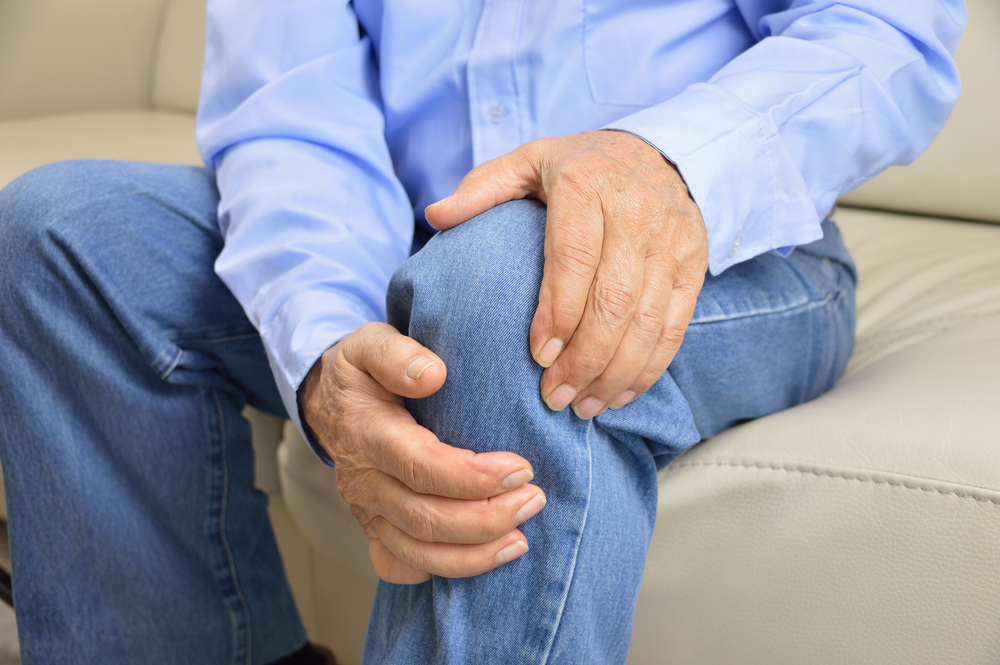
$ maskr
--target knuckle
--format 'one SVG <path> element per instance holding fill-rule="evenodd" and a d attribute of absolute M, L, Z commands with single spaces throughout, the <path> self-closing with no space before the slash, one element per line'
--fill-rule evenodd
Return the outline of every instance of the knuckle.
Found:
<path fill-rule="evenodd" d="M 438 516 L 426 506 L 419 503 L 409 506 L 407 519 L 408 525 L 408 533 L 416 539 L 428 542 L 436 542 L 439 540 L 437 524 L 438 524 Z"/>
<path fill-rule="evenodd" d="M 615 281 L 603 283 L 595 292 L 593 306 L 596 313 L 601 320 L 616 323 L 621 323 L 632 319 L 637 305 L 637 297 L 633 290 L 626 284 Z"/>
<path fill-rule="evenodd" d="M 649 336 L 658 337 L 663 329 L 664 319 L 664 313 L 660 308 L 653 306 L 639 307 L 635 312 L 632 319 L 631 324 L 638 332 L 644 336 Z"/>
<path fill-rule="evenodd" d="M 661 337 L 661 345 L 670 350 L 675 350 L 680 347 L 686 331 L 684 327 L 667 326 L 663 331 Z"/>
<path fill-rule="evenodd" d="M 371 516 L 362 508 L 356 505 L 351 505 L 350 508 L 352 514 L 362 527 L 368 537 L 373 538 L 377 538 L 377 531 L 375 525 L 375 519 Z"/>
<path fill-rule="evenodd" d="M 570 193 L 590 197 L 594 194 L 594 182 L 598 179 L 599 168 L 591 159 L 584 157 L 577 157 L 564 164 L 557 175 L 555 186 Z"/>
<path fill-rule="evenodd" d="M 432 571 L 435 567 L 435 563 L 431 554 L 424 549 L 414 544 L 408 542 L 400 543 L 398 557 L 405 563 L 411 567 L 423 571 Z"/>
<path fill-rule="evenodd" d="M 485 513 L 480 518 L 478 522 L 478 529 L 476 536 L 478 543 L 487 543 L 495 540 L 516 526 L 514 516 L 507 514 L 510 510 L 501 507 L 493 498 L 486 501 Z"/>
<path fill-rule="evenodd" d="M 401 480 L 407 487 L 420 494 L 427 494 L 434 485 L 436 480 L 434 467 L 429 462 L 425 446 L 419 446 L 417 450 L 406 460 L 401 469 Z"/>
<path fill-rule="evenodd" d="M 417 493 L 425 493 L 428 482 L 427 473 L 427 465 L 422 455 L 416 454 L 405 461 L 401 468 L 401 481 Z"/>
<path fill-rule="evenodd" d="M 350 473 L 337 468 L 336 475 L 338 489 L 343 497 L 352 507 L 352 512 L 355 508 L 363 510 L 377 502 L 377 494 L 375 473 L 368 471 Z"/>

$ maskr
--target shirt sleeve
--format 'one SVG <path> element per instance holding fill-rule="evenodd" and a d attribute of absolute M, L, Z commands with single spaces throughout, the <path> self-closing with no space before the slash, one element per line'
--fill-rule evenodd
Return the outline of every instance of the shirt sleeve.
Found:
<path fill-rule="evenodd" d="M 377 68 L 369 39 L 363 35 L 350 3 L 345 0 L 266 0 L 248 4 L 239 0 L 211 0 L 208 4 L 207 47 L 197 132 L 198 146 L 207 165 L 215 171 L 220 192 L 219 221 L 225 243 L 216 263 L 216 272 L 232 291 L 260 332 L 285 408 L 302 430 L 295 392 L 309 369 L 327 348 L 368 321 L 385 320 L 384 295 L 393 270 L 408 256 L 413 230 L 413 209 L 395 174 L 385 139 Z M 325 453 L 314 445 L 314 450 L 326 461 Z"/>
<path fill-rule="evenodd" d="M 758 42 L 702 84 L 695 84 L 673 99 L 613 122 L 608 128 L 631 132 L 650 143 L 676 164 L 703 216 L 708 230 L 710 271 L 714 274 L 766 251 L 787 249 L 821 238 L 820 224 L 839 197 L 891 165 L 908 163 L 927 147 L 942 128 L 959 94 L 960 81 L 953 57 L 967 18 L 962 0 L 856 0 L 852 2 L 815 1 L 736 0 Z"/>

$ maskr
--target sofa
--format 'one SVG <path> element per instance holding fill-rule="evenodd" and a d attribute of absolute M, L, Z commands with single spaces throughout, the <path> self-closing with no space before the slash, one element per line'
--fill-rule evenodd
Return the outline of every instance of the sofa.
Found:
<path fill-rule="evenodd" d="M 1000 661 L 1000 225 L 1000 2 L 968 0 L 969 28 L 957 56 L 964 83 L 961 99 L 942 135 L 912 166 L 892 168 L 843 198 L 834 214 L 859 267 L 857 344 L 846 374 L 830 393 L 790 410 L 740 425 L 696 446 L 660 473 L 657 523 L 638 602 L 629 661 L 633 664 L 868 663 L 994 665 Z M 204 39 L 204 0 L 6 0 L 0 3 L 0 187 L 37 165 L 69 158 L 105 158 L 200 164 L 193 137 Z M 367 539 L 336 490 L 333 472 L 315 459 L 291 424 L 247 409 L 254 431 L 258 487 L 270 495 L 272 518 L 297 603 L 312 639 L 332 646 L 343 664 L 357 663 L 376 580 L 367 560 Z"/>

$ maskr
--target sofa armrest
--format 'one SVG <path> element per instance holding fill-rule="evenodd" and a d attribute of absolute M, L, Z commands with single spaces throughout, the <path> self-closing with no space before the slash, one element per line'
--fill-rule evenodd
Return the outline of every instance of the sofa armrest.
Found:
<path fill-rule="evenodd" d="M 148 108 L 151 103 L 154 60 L 166 0 L 5 0 L 0 5 L 0 119 L 19 118 L 48 114 L 96 110 Z"/>

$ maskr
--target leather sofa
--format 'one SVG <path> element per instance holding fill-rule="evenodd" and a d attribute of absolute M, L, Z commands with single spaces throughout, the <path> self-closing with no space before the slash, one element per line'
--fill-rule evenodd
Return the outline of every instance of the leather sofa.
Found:
<path fill-rule="evenodd" d="M 964 82 L 962 98 L 939 140 L 913 166 L 891 169 L 847 196 L 834 215 L 860 267 L 858 341 L 846 375 L 832 392 L 802 406 L 733 428 L 695 447 L 661 473 L 657 524 L 638 604 L 629 663 L 641 665 L 659 663 L 877 663 L 994 665 L 1000 661 L 1000 225 L 1000 182 L 1000 5 L 994 0 L 968 0 L 970 26 L 957 55 Z M 6 0 L 0 4 L 0 187 L 34 166 L 67 158 L 109 158 L 199 164 L 193 137 L 204 34 L 204 0 Z M 272 496 L 271 513 L 298 604 L 313 639 L 334 647 L 343 663 L 357 663 L 376 579 L 367 561 L 367 542 L 336 490 L 332 471 L 318 463 L 289 424 L 249 410 L 258 458 L 258 485 Z"/>

